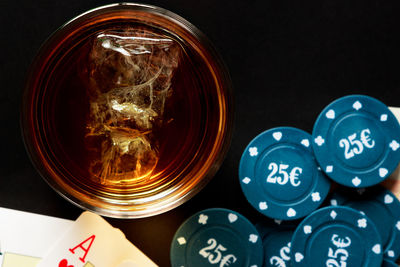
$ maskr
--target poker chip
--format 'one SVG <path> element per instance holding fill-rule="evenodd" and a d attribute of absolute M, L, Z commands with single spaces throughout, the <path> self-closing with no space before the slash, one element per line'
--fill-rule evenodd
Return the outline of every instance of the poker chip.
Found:
<path fill-rule="evenodd" d="M 296 224 L 284 224 L 286 223 L 278 220 L 275 224 L 262 222 L 255 225 L 262 239 L 263 246 L 264 250 L 264 262 L 263 267 L 290 266 L 291 266 L 290 254 L 291 244 L 291 240 L 294 232 L 296 228 Z"/>
<path fill-rule="evenodd" d="M 398 267 L 400 266 L 396 264 L 396 263 L 389 260 L 384 259 L 382 265 L 382 267 Z"/>
<path fill-rule="evenodd" d="M 268 130 L 262 133 L 252 140 L 243 153 L 240 163 L 239 170 L 239 177 L 242 190 L 249 203 L 257 210 L 263 214 L 271 218 L 283 220 L 292 220 L 304 217 L 319 207 L 322 202 L 326 197 L 330 187 L 330 181 L 318 167 L 317 163 L 314 156 L 311 144 L 311 135 L 299 129 L 288 127 L 280 127 Z"/>
<path fill-rule="evenodd" d="M 389 176 L 396 168 L 400 160 L 400 128 L 399 123 L 386 105 L 372 97 L 360 95 L 351 95 L 336 100 L 327 106 L 320 114 L 314 126 L 313 133 L 313 140 L 312 144 L 316 158 L 324 172 L 335 181 L 340 184 L 351 187 L 368 187 L 379 183 Z"/>
<path fill-rule="evenodd" d="M 216 208 L 214 209 L 208 209 L 197 213 L 188 219 L 180 226 L 172 240 L 170 255 L 171 263 L 172 267 L 188 266 L 193 267 L 218 266 L 241 266 L 262 267 L 263 255 L 262 241 L 257 230 L 245 217 L 234 211 L 225 209 Z"/>
<path fill-rule="evenodd" d="M 372 220 L 381 236 L 384 255 L 387 258 L 394 261 L 399 258 L 400 254 L 400 201 L 388 190 L 380 186 L 356 191 L 353 190 L 344 194 L 335 192 L 330 199 L 331 205 L 344 205 L 353 208 L 362 212 Z"/>
<path fill-rule="evenodd" d="M 380 236 L 374 224 L 369 218 L 358 211 L 348 207 L 339 206 L 335 207 L 330 206 L 317 210 L 303 220 L 297 228 L 293 236 L 291 244 L 292 267 L 303 266 L 340 266 L 363 267 L 380 267 L 381 265 L 383 256 Z"/>

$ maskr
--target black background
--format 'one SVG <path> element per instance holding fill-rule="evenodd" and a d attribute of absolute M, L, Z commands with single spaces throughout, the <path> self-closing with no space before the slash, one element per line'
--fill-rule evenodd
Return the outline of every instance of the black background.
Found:
<path fill-rule="evenodd" d="M 234 86 L 235 108 L 235 125 L 231 147 L 220 170 L 212 181 L 195 197 L 178 208 L 164 214 L 149 218 L 132 220 L 107 219 L 113 226 L 121 228 L 128 238 L 160 266 L 169 266 L 169 247 L 173 235 L 181 223 L 188 217 L 199 210 L 211 207 L 223 207 L 238 211 L 254 222 L 263 219 L 247 203 L 240 189 L 237 174 L 238 164 L 242 152 L 250 140 L 263 131 L 276 126 L 292 126 L 311 132 L 313 124 L 320 111 L 331 101 L 346 94 L 359 93 L 374 96 L 390 106 L 400 106 L 400 40 L 399 36 L 400 14 L 396 1 L 343 0 L 295 1 L 235 1 L 191 0 L 149 1 L 145 3 L 160 6 L 180 15 L 195 25 L 209 37 L 219 51 L 230 72 Z M 0 206 L 75 220 L 82 211 L 63 199 L 45 183 L 30 162 L 22 142 L 19 123 L 19 111 L 24 80 L 28 67 L 42 42 L 63 23 L 88 9 L 113 2 L 109 1 L 58 0 L 16 1 L 0 0 L 0 150 Z"/>

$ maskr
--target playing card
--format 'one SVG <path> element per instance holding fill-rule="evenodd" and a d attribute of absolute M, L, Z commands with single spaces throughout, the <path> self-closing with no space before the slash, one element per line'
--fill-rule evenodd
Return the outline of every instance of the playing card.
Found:
<path fill-rule="evenodd" d="M 10 209 L 0 207 L 0 265 L 3 267 L 35 267 L 48 250 L 50 245 L 52 245 L 58 240 L 57 235 L 64 233 L 73 225 L 73 221 L 53 217 Z"/>
<path fill-rule="evenodd" d="M 114 228 L 101 217 L 91 212 L 84 212 L 76 221 L 69 231 L 53 246 L 37 267 L 115 267 L 128 260 L 137 266 L 157 266 L 126 239 L 123 233 L 118 229 Z"/>
<path fill-rule="evenodd" d="M 10 253 L 40 258 L 44 256 L 48 250 L 50 245 L 53 245 L 59 238 L 55 235 L 59 234 L 63 234 L 72 226 L 74 222 L 69 220 L 47 216 L 0 207 L 0 241 L 1 253 L 5 254 Z"/>
<path fill-rule="evenodd" d="M 400 201 L 400 164 L 395 171 L 391 174 L 389 178 L 384 181 L 383 184 L 386 188 L 393 192 L 393 193 Z M 392 107 L 390 107 L 390 109 L 400 123 L 400 108 Z"/>

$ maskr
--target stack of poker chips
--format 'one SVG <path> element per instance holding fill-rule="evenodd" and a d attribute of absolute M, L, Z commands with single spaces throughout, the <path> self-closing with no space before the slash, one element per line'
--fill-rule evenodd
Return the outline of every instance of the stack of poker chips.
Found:
<path fill-rule="evenodd" d="M 264 249 L 264 262 L 262 266 L 373 266 L 399 266 L 394 263 L 400 257 L 400 202 L 392 193 L 381 186 L 375 186 L 367 189 L 352 189 L 339 187 L 328 197 L 327 204 L 313 212 L 302 220 L 291 221 L 265 220 L 255 225 L 262 237 Z"/>
<path fill-rule="evenodd" d="M 219 209 L 211 209 L 199 212 L 188 219 L 178 230 L 173 238 L 170 252 L 172 266 L 242 266 L 246 267 L 277 266 L 283 267 L 290 266 L 364 267 L 397 266 L 394 262 L 400 258 L 400 201 L 389 191 L 380 185 L 396 168 L 400 161 L 400 123 L 385 104 L 371 97 L 360 95 L 352 95 L 338 99 L 327 106 L 320 114 L 315 124 L 312 134 L 290 127 L 273 128 L 262 133 L 252 140 L 243 153 L 239 168 L 239 179 L 242 190 L 247 200 L 258 212 L 265 215 L 265 219 L 254 226 L 243 216 L 231 210 Z"/>
<path fill-rule="evenodd" d="M 252 206 L 267 217 L 275 219 L 275 223 L 265 222 L 257 224 L 264 246 L 264 266 L 357 266 L 364 267 L 397 266 L 394 262 L 400 257 L 400 201 L 389 191 L 378 185 L 383 181 L 395 170 L 400 161 L 400 129 L 399 122 L 385 104 L 371 97 L 359 95 L 352 95 L 338 99 L 327 106 L 320 114 L 314 126 L 312 136 L 300 130 L 286 127 L 275 128 L 263 132 L 250 143 L 242 155 L 239 171 L 240 184 L 247 199 Z M 294 138 L 293 132 L 302 133 L 302 137 Z"/>

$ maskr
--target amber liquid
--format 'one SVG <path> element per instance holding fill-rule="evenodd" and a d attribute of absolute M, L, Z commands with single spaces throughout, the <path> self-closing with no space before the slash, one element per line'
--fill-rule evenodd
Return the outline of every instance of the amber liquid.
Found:
<path fill-rule="evenodd" d="M 95 34 L 88 32 L 87 38 L 60 59 L 49 80 L 44 101 L 45 122 L 44 133 L 52 153 L 63 168 L 70 173 L 74 183 L 78 183 L 85 187 L 93 187 L 101 191 L 109 191 L 133 189 L 137 190 L 146 189 L 165 183 L 174 182 L 175 177 L 206 158 L 210 148 L 207 143 L 211 146 L 219 133 L 221 112 L 214 78 L 200 57 L 187 46 L 172 35 L 155 29 L 149 29 L 174 40 L 179 44 L 181 51 L 178 66 L 174 72 L 171 83 L 172 94 L 166 100 L 162 126 L 153 130 L 152 137 L 156 142 L 158 161 L 151 173 L 144 177 L 127 176 L 122 174 L 120 180 L 116 179 L 109 183 L 102 181 L 90 171 L 91 164 L 99 158 L 94 158 L 88 145 L 87 134 L 87 128 L 90 118 L 90 105 L 91 99 L 87 93 L 89 81 L 88 70 L 85 66 L 90 64 L 88 56 L 92 48 Z M 110 29 L 111 25 L 103 29 L 97 28 L 96 33 Z M 118 28 L 125 27 L 119 23 Z M 144 27 L 142 24 L 136 27 Z"/>

